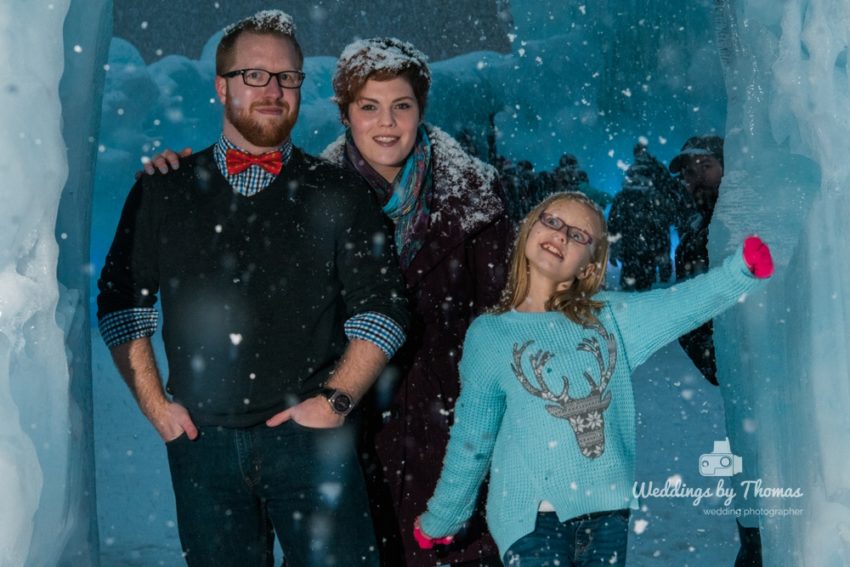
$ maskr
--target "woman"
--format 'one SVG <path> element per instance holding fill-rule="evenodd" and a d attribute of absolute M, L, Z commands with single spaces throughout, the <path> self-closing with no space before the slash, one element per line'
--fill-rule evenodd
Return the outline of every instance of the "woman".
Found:
<path fill-rule="evenodd" d="M 495 169 L 466 154 L 457 142 L 440 129 L 422 122 L 431 80 L 425 56 L 409 44 L 389 37 L 352 42 L 342 53 L 332 82 L 345 133 L 322 153 L 324 158 L 360 173 L 374 191 L 395 228 L 395 244 L 415 315 L 405 345 L 392 361 L 399 378 L 389 404 L 380 402 L 383 383 L 378 385 L 374 411 L 365 413 L 376 419 L 366 425 L 367 448 L 373 448 L 375 461 L 366 464 L 372 488 L 373 513 L 378 541 L 387 541 L 381 555 L 386 565 L 431 566 L 442 563 L 498 564 L 497 551 L 486 532 L 481 514 L 476 514 L 465 535 L 437 554 L 434 550 L 420 550 L 408 529 L 436 485 L 459 390 L 458 363 L 465 333 L 473 317 L 497 302 L 505 280 L 506 261 L 513 236 Z M 404 557 L 400 558 L 397 537 L 401 533 Z"/>

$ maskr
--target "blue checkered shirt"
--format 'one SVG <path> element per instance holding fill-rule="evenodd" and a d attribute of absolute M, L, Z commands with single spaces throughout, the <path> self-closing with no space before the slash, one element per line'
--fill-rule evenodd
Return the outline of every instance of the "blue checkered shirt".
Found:
<path fill-rule="evenodd" d="M 158 326 L 158 311 L 154 308 L 133 308 L 118 311 L 105 315 L 99 322 L 99 329 L 102 337 L 109 348 L 137 339 L 152 336 Z M 354 316 L 345 322 L 344 330 L 349 340 L 358 339 L 373 343 L 390 359 L 405 341 L 406 337 L 402 327 L 392 319 L 378 312 L 366 312 Z M 277 176 L 254 164 L 237 175 L 228 175 L 226 164 L 226 150 L 233 149 L 243 151 L 222 135 L 214 147 L 213 152 L 217 167 L 234 190 L 245 196 L 252 196 L 267 188 Z M 293 148 L 291 141 L 287 140 L 279 149 L 282 154 L 282 160 L 285 167 L 291 156 Z"/>

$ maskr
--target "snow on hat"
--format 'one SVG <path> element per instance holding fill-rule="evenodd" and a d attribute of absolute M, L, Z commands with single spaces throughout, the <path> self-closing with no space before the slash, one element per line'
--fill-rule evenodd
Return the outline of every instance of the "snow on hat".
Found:
<path fill-rule="evenodd" d="M 680 152 L 671 162 L 669 168 L 671 172 L 676 173 L 680 172 L 684 167 L 690 157 L 701 155 L 709 155 L 713 157 L 723 164 L 723 149 L 724 139 L 720 136 L 695 136 L 688 139 L 683 146 Z"/>
<path fill-rule="evenodd" d="M 356 41 L 348 45 L 342 52 L 338 61 L 334 79 L 334 83 L 341 72 L 346 71 L 350 76 L 364 79 L 376 71 L 388 71 L 392 73 L 399 73 L 408 69 L 414 70 L 430 84 L 431 74 L 427 62 L 429 58 L 411 44 L 392 37 L 383 37 Z"/>
<path fill-rule="evenodd" d="M 293 19 L 290 15 L 280 10 L 265 10 L 255 13 L 254 15 L 227 26 L 222 30 L 225 37 L 230 35 L 249 25 L 253 29 L 259 31 L 278 32 L 291 37 L 294 37 L 296 29 Z"/>

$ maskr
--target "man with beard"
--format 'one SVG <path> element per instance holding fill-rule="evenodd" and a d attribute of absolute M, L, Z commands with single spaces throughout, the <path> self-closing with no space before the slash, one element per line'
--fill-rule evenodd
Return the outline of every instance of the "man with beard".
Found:
<path fill-rule="evenodd" d="M 390 238 L 370 190 L 359 177 L 304 154 L 289 141 L 299 110 L 303 58 L 288 14 L 267 10 L 227 28 L 217 50 L 215 88 L 225 109 L 222 136 L 214 145 L 184 160 L 178 172 L 139 179 L 129 195 L 99 282 L 98 315 L 100 329 L 116 364 L 144 413 L 166 444 L 176 501 L 181 544 L 189 566 L 271 566 L 275 533 L 291 565 L 377 565 L 364 484 L 355 449 L 354 415 L 350 414 L 404 338 L 408 316 Z M 157 326 L 156 296 L 160 296 L 169 382 L 164 390 L 149 338 Z"/>

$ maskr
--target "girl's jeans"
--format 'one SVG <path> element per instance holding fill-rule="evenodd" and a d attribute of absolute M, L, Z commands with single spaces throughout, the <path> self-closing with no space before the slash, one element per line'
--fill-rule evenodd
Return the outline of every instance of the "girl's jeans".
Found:
<path fill-rule="evenodd" d="M 574 567 L 618 565 L 625 565 L 630 510 L 624 509 L 610 512 L 595 513 L 560 522 L 555 512 L 539 512 L 535 530 L 517 541 L 509 548 L 504 557 L 505 565 L 511 567 Z"/>

